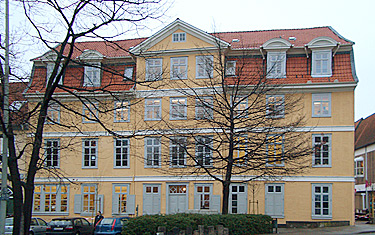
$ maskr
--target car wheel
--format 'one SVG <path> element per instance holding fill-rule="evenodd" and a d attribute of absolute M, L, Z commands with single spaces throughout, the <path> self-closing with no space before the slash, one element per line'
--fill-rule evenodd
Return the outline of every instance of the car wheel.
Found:
<path fill-rule="evenodd" d="M 33 231 L 29 231 L 29 235 L 34 235 L 34 232 Z"/>

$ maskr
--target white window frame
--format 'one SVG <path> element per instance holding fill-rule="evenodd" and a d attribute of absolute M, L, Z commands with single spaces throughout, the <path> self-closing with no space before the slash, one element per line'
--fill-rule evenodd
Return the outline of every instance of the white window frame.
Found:
<path fill-rule="evenodd" d="M 94 138 L 84 138 L 86 139 L 82 139 L 82 168 L 98 168 L 98 139 Z M 88 164 L 86 164 L 86 159 L 88 156 Z M 92 146 L 92 142 L 95 142 L 95 146 Z M 89 145 L 86 145 L 87 140 L 89 143 Z M 86 150 L 88 150 L 88 153 L 86 153 Z M 93 160 L 94 157 L 94 162 Z"/>
<path fill-rule="evenodd" d="M 312 184 L 312 219 L 332 219 L 332 184 Z M 324 209 L 329 211 L 326 215 L 322 215 L 324 214 Z M 326 187 L 328 188 L 328 192 L 326 192 L 322 189 Z M 315 188 L 320 188 L 320 192 L 316 192 Z M 320 213 L 316 213 L 316 209 L 320 209 Z M 319 207 L 316 207 L 316 204 L 320 204 Z M 327 205 L 324 206 L 325 203 L 328 203 L 328 207 Z"/>
<path fill-rule="evenodd" d="M 132 66 L 127 66 L 126 68 L 125 66 L 124 73 L 124 81 L 133 81 L 134 67 Z"/>
<path fill-rule="evenodd" d="M 248 97 L 245 98 L 245 96 L 236 96 L 236 97 L 231 99 L 234 113 L 234 118 L 247 118 L 248 112 Z"/>
<path fill-rule="evenodd" d="M 161 138 L 159 137 L 146 137 L 144 140 L 144 155 L 145 153 L 144 166 L 146 168 L 160 168 L 161 166 Z M 148 144 L 149 141 L 151 141 L 151 144 Z M 150 153 L 148 150 L 148 149 L 152 151 Z M 156 155 L 157 157 L 157 158 L 155 157 Z"/>
<path fill-rule="evenodd" d="M 364 170 L 365 170 L 364 166 L 365 166 L 363 157 L 358 157 L 354 159 L 355 163 L 355 177 L 363 177 L 364 175 Z"/>
<path fill-rule="evenodd" d="M 284 135 L 274 134 L 270 134 L 268 135 L 267 136 L 267 142 L 266 147 L 267 157 L 267 161 L 266 166 L 274 167 L 276 166 L 277 167 L 284 166 Z M 281 144 L 281 156 L 277 156 L 277 150 L 278 150 L 277 146 L 280 146 Z M 278 164 L 276 158 L 281 158 L 279 161 L 282 163 Z M 274 151 L 274 154 L 270 155 L 270 151 Z M 280 138 L 281 136 L 281 142 L 275 138 Z M 273 141 L 271 142 L 270 143 L 270 138 L 273 138 Z M 274 159 L 271 161 L 269 161 L 270 158 Z M 270 150 L 270 149 L 272 145 L 272 149 Z"/>
<path fill-rule="evenodd" d="M 114 122 L 129 122 L 130 120 L 130 101 L 124 100 L 120 101 L 115 101 L 114 104 Z"/>
<path fill-rule="evenodd" d="M 187 98 L 185 97 L 171 97 L 170 100 L 170 120 L 183 120 L 187 119 Z"/>
<path fill-rule="evenodd" d="M 243 166 L 247 165 L 247 161 L 248 159 L 246 155 L 248 150 L 248 136 L 244 135 L 242 135 L 240 136 L 235 138 L 236 142 L 235 143 L 235 148 L 233 152 L 233 160 L 236 166 Z"/>
<path fill-rule="evenodd" d="M 226 61 L 226 76 L 236 76 L 236 61 L 234 60 L 230 60 Z"/>
<path fill-rule="evenodd" d="M 211 55 L 204 55 L 200 56 L 196 56 L 196 78 L 213 78 L 213 56 Z"/>
<path fill-rule="evenodd" d="M 82 122 L 85 123 L 93 123 L 97 122 L 93 120 L 88 120 L 91 119 L 93 119 L 98 118 L 98 114 L 99 114 L 97 106 L 98 106 L 98 103 L 96 102 L 92 102 L 94 103 L 83 103 L 82 112 Z M 86 115 L 89 118 L 89 119 L 86 119 Z"/>
<path fill-rule="evenodd" d="M 213 119 L 213 97 L 209 96 L 204 96 L 206 97 L 200 97 L 196 98 L 195 107 L 195 119 L 199 120 L 208 119 Z"/>
<path fill-rule="evenodd" d="M 284 118 L 285 112 L 285 96 L 283 95 L 266 95 L 266 110 L 267 118 Z"/>
<path fill-rule="evenodd" d="M 130 140 L 127 138 L 118 138 L 114 139 L 114 168 L 130 168 L 129 164 L 130 146 Z M 119 165 L 117 164 L 119 161 Z"/>
<path fill-rule="evenodd" d="M 58 139 L 45 139 L 45 161 L 44 163 L 47 168 L 60 168 L 60 140 Z"/>
<path fill-rule="evenodd" d="M 268 52 L 267 55 L 267 78 L 286 78 L 286 52 Z"/>
<path fill-rule="evenodd" d="M 53 63 L 47 63 L 46 68 L 46 87 L 47 85 L 54 68 L 55 64 Z M 63 66 L 60 62 L 58 70 L 56 74 L 56 76 L 60 73 Z M 59 81 L 58 85 L 63 85 L 63 76 L 62 76 Z"/>
<path fill-rule="evenodd" d="M 313 134 L 312 137 L 313 154 L 312 161 L 312 166 L 315 167 L 331 167 L 332 149 L 332 134 Z M 318 144 L 316 140 L 317 137 L 319 137 L 321 143 L 323 140 L 323 144 Z M 325 144 L 324 139 L 325 139 L 328 138 L 328 144 Z M 328 157 L 324 157 L 324 153 L 328 153 Z M 317 150 L 319 146 L 319 152 L 319 157 L 317 154 Z M 324 160 L 327 160 L 327 163 L 324 163 Z M 320 163 L 316 163 L 319 159 Z"/>
<path fill-rule="evenodd" d="M 331 77 L 332 75 L 332 50 L 313 50 L 312 53 L 312 63 L 311 76 L 314 77 Z M 323 69 L 324 60 L 326 62 L 327 70 L 326 72 L 323 71 L 324 67 Z M 321 58 L 322 54 L 323 55 L 327 56 L 327 58 Z M 320 67 L 320 71 L 317 71 L 318 67 L 319 65 Z"/>
<path fill-rule="evenodd" d="M 180 32 L 176 33 L 173 33 L 172 36 L 172 42 L 185 42 L 186 40 L 186 33 L 184 32 Z"/>
<path fill-rule="evenodd" d="M 213 146 L 213 136 L 199 136 L 195 137 L 195 150 L 196 166 L 199 167 L 208 167 L 212 166 L 213 156 L 213 150 L 212 152 Z M 201 164 L 198 162 L 201 161 Z"/>
<path fill-rule="evenodd" d="M 170 140 L 169 155 L 170 153 L 170 167 L 176 168 L 181 167 L 186 167 L 186 150 L 187 138 L 185 137 L 172 137 Z M 183 156 L 180 155 L 182 152 Z M 180 163 L 183 162 L 182 164 Z"/>
<path fill-rule="evenodd" d="M 312 94 L 312 117 L 331 117 L 331 104 L 332 102 L 331 97 L 331 93 L 314 93 L 316 94 Z M 324 109 L 329 109 L 327 110 Z"/>
<path fill-rule="evenodd" d="M 81 215 L 91 215 L 99 210 L 101 210 L 96 207 L 98 206 L 97 199 L 98 197 L 97 184 L 82 184 L 81 187 L 81 193 L 82 197 L 81 204 Z M 88 195 L 88 203 L 87 210 L 85 210 L 85 195 Z M 88 191 L 90 192 L 85 192 L 85 187 L 88 187 L 89 191 L 91 187 L 94 187 L 95 191 L 94 192 Z M 94 202 L 93 203 L 93 207 L 91 210 L 90 205 L 90 201 Z"/>
<path fill-rule="evenodd" d="M 129 191 L 130 185 L 128 184 L 113 184 L 113 200 L 118 200 L 118 210 L 115 210 L 118 212 L 114 213 L 112 211 L 112 214 L 121 215 L 125 215 L 130 213 L 128 213 L 129 209 L 128 207 Z M 119 192 L 116 192 L 116 187 L 117 187 L 121 188 Z M 124 192 L 123 189 L 125 186 L 126 190 Z M 125 207 L 125 210 L 122 209 Z"/>
<path fill-rule="evenodd" d="M 199 204 L 199 208 L 195 208 L 193 209 L 204 210 L 211 210 L 213 205 L 212 205 L 213 185 L 213 184 L 196 183 L 195 185 L 194 183 L 195 188 L 195 192 L 194 197 L 197 197 L 194 201 L 196 205 L 194 207 L 198 206 L 198 202 Z M 209 192 L 204 191 L 208 188 Z M 208 199 L 205 197 L 208 196 Z M 208 207 L 207 205 L 208 202 Z"/>
<path fill-rule="evenodd" d="M 69 185 L 61 184 L 36 184 L 34 187 L 33 205 L 32 212 L 35 215 L 69 215 Z M 50 210 L 46 211 L 46 203 L 50 204 L 52 210 L 53 204 L 51 200 L 55 200 L 55 211 Z M 56 187 L 56 190 L 51 191 L 47 192 L 46 187 Z M 62 187 L 65 187 L 65 192 L 62 191 Z M 37 189 L 36 188 L 40 188 L 40 191 Z M 36 204 L 39 202 L 39 205 Z M 65 206 L 65 210 L 63 209 Z M 35 209 L 39 208 L 39 210 Z"/>
<path fill-rule="evenodd" d="M 162 75 L 163 71 L 162 66 L 163 66 L 163 62 L 162 58 L 153 58 L 151 59 L 146 59 L 146 81 L 157 81 L 162 79 Z"/>
<path fill-rule="evenodd" d="M 60 105 L 53 103 L 48 106 L 47 113 L 45 121 L 46 124 L 56 124 L 60 123 Z"/>
<path fill-rule="evenodd" d="M 145 99 L 145 120 L 148 121 L 157 120 L 161 120 L 161 112 L 162 100 L 159 98 L 153 98 L 151 99 Z M 148 113 L 149 113 L 153 114 L 151 116 L 153 117 L 148 118 Z M 152 103 L 147 103 L 150 102 Z"/>
<path fill-rule="evenodd" d="M 170 73 L 171 79 L 187 79 L 188 63 L 188 57 L 171 57 L 171 66 Z"/>
<path fill-rule="evenodd" d="M 99 62 L 94 62 L 89 65 L 84 66 L 84 79 L 83 86 L 88 87 L 100 87 L 101 85 L 101 63 Z"/>

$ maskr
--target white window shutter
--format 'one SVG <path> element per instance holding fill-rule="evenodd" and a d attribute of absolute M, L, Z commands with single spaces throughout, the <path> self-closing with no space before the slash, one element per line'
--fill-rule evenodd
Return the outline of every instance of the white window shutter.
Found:
<path fill-rule="evenodd" d="M 127 214 L 135 214 L 135 195 L 128 195 L 127 202 Z"/>
<path fill-rule="evenodd" d="M 196 192 L 195 191 L 194 198 L 194 209 L 200 209 L 200 195 Z"/>
<path fill-rule="evenodd" d="M 212 203 L 212 205 L 210 209 L 213 210 L 217 211 L 219 214 L 221 211 L 221 196 L 219 195 L 212 195 L 211 205 Z"/>
<path fill-rule="evenodd" d="M 104 210 L 103 204 L 104 206 L 104 195 L 98 195 L 97 206 L 97 211 L 102 211 L 100 212 L 104 213 L 103 208 Z"/>
<path fill-rule="evenodd" d="M 74 213 L 79 214 L 81 213 L 81 201 L 82 199 L 81 194 L 75 194 L 74 197 Z"/>
<path fill-rule="evenodd" d="M 119 203 L 118 196 L 120 195 L 116 194 L 113 194 L 112 199 L 112 214 L 117 215 L 115 214 L 119 214 Z"/>
<path fill-rule="evenodd" d="M 238 197 L 238 214 L 246 214 L 247 212 L 247 194 L 243 193 L 244 194 L 239 194 Z"/>

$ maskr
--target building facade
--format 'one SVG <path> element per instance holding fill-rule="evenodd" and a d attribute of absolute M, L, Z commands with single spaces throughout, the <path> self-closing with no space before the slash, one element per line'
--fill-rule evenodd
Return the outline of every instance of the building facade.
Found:
<path fill-rule="evenodd" d="M 205 119 L 215 119 L 216 113 L 209 110 L 212 101 L 208 95 L 205 99 L 196 100 L 193 95 L 199 95 L 207 89 L 202 82 L 212 81 L 219 74 L 214 65 L 221 59 L 225 65 L 225 77 L 233 82 L 241 69 L 249 74 L 262 74 L 266 80 L 278 85 L 278 92 L 264 94 L 264 112 L 269 112 L 279 120 L 287 120 L 302 115 L 306 122 L 295 131 L 303 132 L 308 138 L 306 145 L 314 149 L 305 160 L 308 170 L 303 173 L 269 178 L 265 175 L 247 183 L 254 175 L 247 173 L 232 178 L 229 200 L 229 213 L 265 213 L 277 218 L 281 224 L 296 222 L 332 222 L 343 221 L 349 224 L 354 224 L 353 165 L 354 147 L 354 92 L 357 82 L 354 64 L 353 43 L 340 35 L 330 27 L 299 29 L 219 33 L 209 34 L 178 19 L 148 38 L 116 41 L 116 46 L 109 46 L 103 42 L 82 42 L 77 44 L 70 63 L 54 95 L 54 101 L 48 111 L 44 134 L 44 154 L 42 158 L 46 169 L 56 169 L 65 176 L 57 179 L 46 171 L 39 173 L 35 183 L 33 215 L 49 218 L 56 216 L 78 216 L 93 217 L 99 209 L 106 217 L 121 215 L 167 214 L 192 211 L 206 213 L 221 212 L 222 184 L 205 174 L 186 174 L 183 170 L 189 163 L 181 143 L 189 142 L 186 138 L 166 138 L 160 131 L 172 130 L 185 125 L 190 128 L 176 130 L 181 132 L 193 129 L 204 139 L 193 141 L 191 150 L 196 157 L 195 163 L 201 166 L 210 166 L 213 156 L 212 149 L 220 135 L 214 127 L 209 127 Z M 24 93 L 29 102 L 29 107 L 34 107 L 44 92 L 54 62 L 54 52 L 51 51 L 33 60 L 34 65 L 30 88 Z M 268 144 L 265 158 L 271 159 L 272 152 L 276 156 L 285 149 L 282 138 L 272 137 L 272 147 Z M 300 97 L 298 113 L 284 113 L 284 100 L 296 96 Z M 241 111 L 252 102 L 251 98 L 240 101 L 235 114 L 241 116 Z M 94 108 L 105 105 L 110 112 L 101 113 Z M 284 167 L 281 160 L 266 166 Z M 72 87 L 89 89 L 90 93 L 78 88 L 73 92 Z M 238 149 L 236 157 L 241 158 L 242 151 Z M 163 156 L 168 156 L 168 161 L 163 161 Z M 248 63 L 243 63 L 244 57 Z"/>

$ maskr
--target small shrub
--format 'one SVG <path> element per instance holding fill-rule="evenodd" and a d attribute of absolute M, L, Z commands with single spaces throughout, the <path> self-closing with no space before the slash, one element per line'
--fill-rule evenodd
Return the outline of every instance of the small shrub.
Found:
<path fill-rule="evenodd" d="M 125 228 L 122 233 L 124 235 L 156 234 L 158 227 L 162 226 L 166 227 L 167 231 L 171 231 L 174 227 L 184 230 L 189 227 L 193 227 L 193 230 L 198 230 L 198 225 L 211 226 L 222 225 L 229 229 L 229 233 L 232 235 L 245 235 L 252 234 L 269 233 L 272 228 L 272 218 L 268 216 L 264 215 L 231 214 L 225 215 L 219 215 L 221 214 L 214 215 L 192 214 L 175 214 L 171 215 L 147 215 L 130 219 L 127 223 Z"/>

